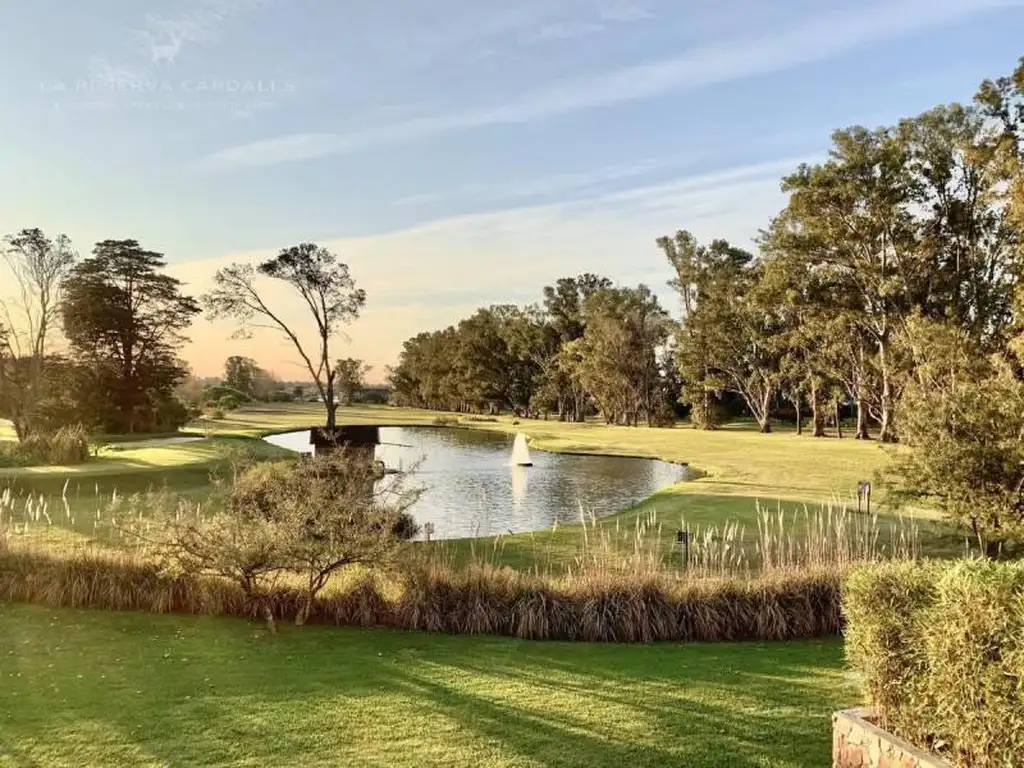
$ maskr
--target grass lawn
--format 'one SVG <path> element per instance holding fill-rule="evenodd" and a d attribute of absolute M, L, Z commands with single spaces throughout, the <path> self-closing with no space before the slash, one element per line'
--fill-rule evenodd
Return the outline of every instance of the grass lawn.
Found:
<path fill-rule="evenodd" d="M 0 603 L 0 766 L 313 765 L 431 766 L 702 766 L 819 767 L 830 763 L 832 710 L 853 704 L 857 696 L 842 672 L 842 641 L 627 646 L 542 643 L 490 637 L 454 637 L 380 630 L 285 626 L 276 638 L 242 620 L 60 610 Z"/>

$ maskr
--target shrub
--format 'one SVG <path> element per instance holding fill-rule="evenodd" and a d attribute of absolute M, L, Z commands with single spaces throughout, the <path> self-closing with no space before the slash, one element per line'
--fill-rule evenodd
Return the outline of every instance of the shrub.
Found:
<path fill-rule="evenodd" d="M 305 624 L 314 608 L 317 596 L 339 569 L 355 564 L 378 565 L 390 561 L 404 538 L 411 538 L 417 531 L 405 512 L 418 495 L 401 487 L 401 477 L 393 474 L 382 480 L 375 466 L 341 450 L 302 461 L 267 463 L 239 467 L 231 484 L 226 489 L 223 507 L 208 517 L 180 502 L 169 504 L 154 496 L 159 513 L 153 554 L 172 571 L 191 576 L 214 575 L 237 583 L 252 606 L 274 628 L 274 611 L 270 594 L 282 574 L 297 575 L 302 585 L 295 614 L 296 624 Z"/>
<path fill-rule="evenodd" d="M 62 427 L 51 433 L 43 432 L 34 432 L 20 442 L 8 441 L 0 442 L 0 466 L 13 467 L 21 467 L 47 465 L 71 465 L 85 463 L 90 457 L 88 434 L 82 424 Z"/>
<path fill-rule="evenodd" d="M 455 416 L 438 416 L 433 419 L 433 425 L 438 426 L 455 426 L 459 424 L 459 418 Z"/>
<path fill-rule="evenodd" d="M 224 385 L 217 385 L 204 390 L 204 399 L 206 403 L 215 403 L 226 397 L 233 399 L 240 403 L 245 403 L 251 400 L 250 396 L 246 393 L 234 388 Z"/>
<path fill-rule="evenodd" d="M 847 658 L 864 679 L 867 700 L 883 724 L 920 746 L 936 750 L 956 764 L 969 767 L 1010 766 L 1024 751 L 1024 563 L 999 563 L 982 560 L 966 560 L 953 563 L 895 563 L 863 567 L 852 574 L 844 587 L 844 610 L 848 621 Z"/>

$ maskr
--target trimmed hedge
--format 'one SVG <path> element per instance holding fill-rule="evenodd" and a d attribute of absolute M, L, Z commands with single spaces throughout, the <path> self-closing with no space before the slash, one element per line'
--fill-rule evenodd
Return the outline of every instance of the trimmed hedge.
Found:
<path fill-rule="evenodd" d="M 852 573 L 843 587 L 843 605 L 847 623 L 847 658 L 864 680 L 867 704 L 874 708 L 880 723 L 913 743 L 936 752 L 957 765 L 971 768 L 1024 765 L 1024 563 L 1000 563 L 983 560 L 965 560 L 952 563 L 890 563 L 861 567 Z"/>

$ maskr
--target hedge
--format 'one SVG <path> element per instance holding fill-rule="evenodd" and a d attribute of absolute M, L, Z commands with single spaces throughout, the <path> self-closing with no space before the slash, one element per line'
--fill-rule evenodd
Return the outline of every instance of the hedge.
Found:
<path fill-rule="evenodd" d="M 862 567 L 853 571 L 843 587 L 843 608 L 847 624 L 846 658 L 863 679 L 867 705 L 873 707 L 880 724 L 913 743 L 937 753 L 954 764 L 968 768 L 1024 766 L 1024 563 L 1002 563 L 980 560 L 950 562 L 896 562 Z"/>

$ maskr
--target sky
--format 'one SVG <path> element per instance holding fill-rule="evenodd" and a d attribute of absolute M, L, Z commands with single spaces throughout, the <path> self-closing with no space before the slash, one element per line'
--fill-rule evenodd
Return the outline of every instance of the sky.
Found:
<path fill-rule="evenodd" d="M 369 299 L 335 354 L 369 361 L 379 381 L 409 336 L 453 323 L 483 304 L 537 302 L 544 284 L 585 271 L 601 273 L 624 285 L 648 284 L 674 313 L 679 308 L 665 283 L 672 275 L 654 239 L 687 227 L 701 240 L 722 237 L 746 247 L 785 203 L 778 181 L 800 163 L 824 159 L 832 130 L 856 124 L 883 126 L 941 103 L 968 101 L 983 78 L 1008 74 L 1023 53 L 1024 0 L 385 0 L 35 0 L 0 2 L 0 234 L 31 227 L 67 234 L 83 257 L 97 240 L 133 238 L 166 256 L 170 270 L 195 295 L 207 289 L 218 266 L 264 259 L 295 243 L 311 240 L 338 252 Z M 263 333 L 248 341 L 231 340 L 231 325 L 198 319 L 184 354 L 198 375 L 217 375 L 229 354 L 248 355 L 283 379 L 303 378 L 296 356 L 281 338 Z M 302 322 L 301 307 L 278 289 L 267 290 L 289 319 Z M 0 273 L 0 297 L 11 283 Z"/>

